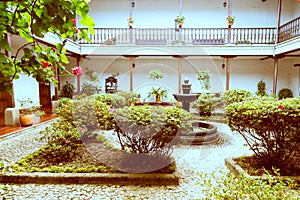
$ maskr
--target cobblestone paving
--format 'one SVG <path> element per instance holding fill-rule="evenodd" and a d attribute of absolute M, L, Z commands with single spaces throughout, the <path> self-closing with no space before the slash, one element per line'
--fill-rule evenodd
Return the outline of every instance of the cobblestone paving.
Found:
<path fill-rule="evenodd" d="M 82 199 L 91 200 L 145 199 L 162 200 L 167 200 L 174 199 L 179 200 L 200 199 L 204 197 L 202 191 L 207 188 L 202 188 L 197 184 L 199 180 L 198 172 L 202 172 L 209 173 L 221 170 L 225 171 L 227 170 L 224 163 L 224 159 L 230 157 L 234 157 L 242 155 L 248 155 L 251 153 L 244 145 L 243 139 L 237 135 L 231 133 L 227 125 L 217 124 L 219 130 L 226 139 L 225 144 L 217 146 L 184 146 L 176 147 L 173 153 L 177 166 L 180 177 L 180 182 L 179 186 L 127 186 L 105 185 L 56 185 L 48 184 L 44 185 L 30 184 L 11 185 L 13 184 L 0 185 L 0 200 L 8 199 L 11 200 L 55 200 L 78 200 Z M 25 155 L 34 151 L 44 144 L 38 142 L 33 138 L 39 137 L 38 130 L 35 130 L 22 135 L 2 141 L 0 141 L 0 160 L 4 160 L 8 163 L 14 162 Z"/>

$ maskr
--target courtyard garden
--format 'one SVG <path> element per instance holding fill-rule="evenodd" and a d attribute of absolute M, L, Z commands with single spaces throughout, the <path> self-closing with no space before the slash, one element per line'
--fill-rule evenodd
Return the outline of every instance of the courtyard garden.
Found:
<path fill-rule="evenodd" d="M 198 100 L 192 105 L 196 109 L 197 113 L 190 113 L 180 108 L 180 103 L 169 106 L 134 105 L 138 100 L 139 95 L 131 92 L 120 92 L 113 94 L 97 94 L 76 96 L 72 99 L 63 97 L 59 100 L 56 112 L 58 119 L 42 130 L 39 134 L 39 142 L 46 143 L 43 147 L 10 165 L 2 165 L 2 172 L 25 173 L 71 173 L 112 174 L 116 173 L 135 174 L 175 174 L 178 167 L 176 161 L 176 151 L 184 146 L 181 142 L 181 136 L 193 130 L 193 122 L 197 119 L 212 121 L 215 116 L 222 116 L 233 133 L 232 137 L 240 136 L 252 153 L 241 157 L 235 157 L 234 160 L 247 174 L 267 177 L 263 180 L 255 180 L 243 174 L 236 177 L 232 173 L 224 172 L 218 175 L 218 179 L 213 183 L 209 177 L 214 177 L 214 174 L 200 173 L 197 177 L 201 179 L 198 184 L 210 188 L 204 191 L 207 196 L 218 199 L 228 198 L 230 199 L 247 197 L 264 198 L 269 195 L 271 199 L 281 198 L 288 199 L 293 199 L 297 198 L 296 182 L 292 179 L 273 179 L 273 175 L 278 176 L 300 177 L 299 142 L 300 98 L 290 98 L 289 94 L 278 97 L 259 93 L 253 94 L 246 90 L 236 90 L 227 91 L 219 97 L 204 96 L 200 95 Z M 226 145 L 226 137 L 222 134 L 220 140 L 214 145 L 209 145 L 210 149 L 219 148 Z M 232 188 L 244 187 L 245 183 L 249 186 L 250 190 L 242 190 L 237 194 Z M 214 109 L 223 110 L 223 115 L 214 113 Z M 214 192 L 219 187 L 223 187 L 222 191 Z M 260 195 L 256 192 L 261 190 L 265 190 Z M 201 147 L 193 146 L 194 150 Z"/>

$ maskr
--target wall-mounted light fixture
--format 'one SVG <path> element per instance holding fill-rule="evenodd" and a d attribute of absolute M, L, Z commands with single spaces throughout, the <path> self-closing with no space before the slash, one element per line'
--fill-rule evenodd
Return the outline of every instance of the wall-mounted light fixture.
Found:
<path fill-rule="evenodd" d="M 224 0 L 223 5 L 224 9 L 227 5 L 227 1 L 225 0 Z"/>
<path fill-rule="evenodd" d="M 223 58 L 222 69 L 224 69 L 226 67 L 225 62 L 225 58 Z"/>
<path fill-rule="evenodd" d="M 131 4 L 132 8 L 136 7 L 135 6 L 135 2 L 133 0 Z"/>

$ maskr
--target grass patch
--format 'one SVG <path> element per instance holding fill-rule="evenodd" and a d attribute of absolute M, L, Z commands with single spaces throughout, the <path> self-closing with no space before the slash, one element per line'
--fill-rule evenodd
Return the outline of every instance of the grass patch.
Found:
<path fill-rule="evenodd" d="M 64 161 L 62 157 L 61 151 L 54 148 L 48 145 L 32 154 L 27 155 L 26 157 L 7 167 L 2 171 L 11 172 L 38 172 L 61 173 L 123 173 L 129 168 L 133 170 L 145 169 L 150 162 L 142 162 L 138 163 L 133 155 L 111 147 L 113 146 L 108 144 L 106 140 L 99 141 L 99 140 L 94 143 L 79 145 L 76 149 L 72 149 L 71 156 L 69 154 Z M 166 158 L 159 158 L 160 163 L 162 162 L 171 163 L 162 168 L 147 173 L 171 174 L 175 171 L 176 167 L 175 163 Z M 146 156 L 145 160 L 151 160 L 152 156 L 143 155 Z M 96 148 L 88 148 L 91 146 Z M 153 161 L 157 162 L 157 158 Z M 127 163 L 133 163 L 131 165 Z"/>

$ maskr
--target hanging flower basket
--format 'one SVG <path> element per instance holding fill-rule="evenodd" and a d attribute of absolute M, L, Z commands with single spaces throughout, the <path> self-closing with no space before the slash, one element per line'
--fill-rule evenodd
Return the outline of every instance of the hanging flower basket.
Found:
<path fill-rule="evenodd" d="M 133 17 L 129 17 L 127 20 L 128 22 L 128 26 L 131 28 L 134 22 L 134 21 Z"/>
<path fill-rule="evenodd" d="M 234 16 L 229 16 L 225 19 L 228 21 L 228 26 L 232 26 L 234 22 L 236 17 Z"/>
<path fill-rule="evenodd" d="M 82 76 L 83 73 L 80 66 L 77 66 L 72 69 L 72 74 L 73 74 L 78 77 Z"/>
<path fill-rule="evenodd" d="M 175 21 L 179 24 L 177 25 L 181 28 L 184 22 L 185 18 L 184 16 L 177 16 L 175 19 Z"/>

